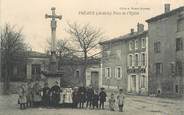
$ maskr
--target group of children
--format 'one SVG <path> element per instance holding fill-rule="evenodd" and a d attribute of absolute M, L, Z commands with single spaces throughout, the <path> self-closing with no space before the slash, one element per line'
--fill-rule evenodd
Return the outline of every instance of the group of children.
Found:
<path fill-rule="evenodd" d="M 42 88 L 39 82 L 40 81 L 35 81 L 37 82 L 28 82 L 27 84 L 23 84 L 19 87 L 18 92 L 19 97 L 18 98 L 18 103 L 20 106 L 20 110 L 25 109 L 29 107 L 38 107 L 42 106 L 46 107 L 51 106 L 57 106 L 59 104 L 60 98 L 60 94 L 61 90 L 58 84 L 58 82 L 55 82 L 54 86 L 50 88 L 49 87 L 47 82 L 44 83 L 44 87 Z"/>
<path fill-rule="evenodd" d="M 80 108 L 84 108 L 84 104 L 86 101 L 86 108 L 99 108 L 104 109 L 104 103 L 106 100 L 106 95 L 107 97 L 105 90 L 104 92 L 104 88 L 101 88 L 101 90 L 99 94 L 98 91 L 93 89 L 92 87 L 84 88 L 85 87 L 80 87 L 78 88 L 74 88 L 74 90 L 72 94 L 72 96 L 73 104 L 75 108 L 79 107 Z M 100 102 L 100 104 L 97 103 Z"/>
<path fill-rule="evenodd" d="M 119 108 L 119 112 L 123 112 L 123 109 L 125 97 L 123 93 L 123 91 L 124 90 L 120 89 L 117 97 L 117 103 Z M 110 98 L 109 99 L 109 108 L 111 111 L 115 111 L 115 104 L 116 100 L 114 94 L 112 93 Z"/>
<path fill-rule="evenodd" d="M 22 84 L 19 89 L 18 92 L 19 95 L 18 102 L 20 105 L 20 109 L 25 109 L 28 107 L 41 107 L 39 106 L 46 107 L 50 107 L 48 106 L 56 107 L 60 104 L 61 96 L 63 95 L 60 95 L 62 91 L 58 83 L 59 82 L 55 82 L 55 85 L 50 88 L 49 87 L 47 82 L 44 83 L 44 85 L 43 89 L 38 81 L 35 82 L 29 82 L 26 84 Z M 86 88 L 84 87 L 74 88 L 71 94 L 72 100 L 72 107 L 75 108 L 84 108 L 84 104 L 86 104 L 86 108 L 99 109 L 105 109 L 104 104 L 106 101 L 107 95 L 104 88 L 101 88 L 99 93 L 97 89 L 96 90 L 91 86 Z M 124 101 L 125 97 L 122 89 L 120 89 L 116 99 L 115 96 L 113 93 L 110 96 L 108 101 L 109 103 L 109 108 L 111 111 L 115 111 L 116 100 L 119 108 L 119 111 L 122 112 L 123 110 Z"/>
<path fill-rule="evenodd" d="M 101 90 L 99 93 L 98 90 L 95 90 L 91 87 L 89 87 L 85 90 L 84 88 L 74 89 L 73 93 L 72 94 L 73 104 L 75 108 L 84 108 L 84 104 L 86 101 L 86 108 L 100 109 L 104 109 L 104 104 L 106 101 L 107 95 L 104 89 L 105 88 L 101 88 Z M 119 109 L 120 112 L 124 111 L 123 110 L 124 101 L 125 97 L 123 93 L 123 91 L 124 90 L 120 89 L 118 94 L 117 97 L 117 102 Z M 109 101 L 109 108 L 111 111 L 115 111 L 115 107 L 116 101 L 115 94 L 114 96 L 113 92 L 109 98 L 108 103 Z"/>

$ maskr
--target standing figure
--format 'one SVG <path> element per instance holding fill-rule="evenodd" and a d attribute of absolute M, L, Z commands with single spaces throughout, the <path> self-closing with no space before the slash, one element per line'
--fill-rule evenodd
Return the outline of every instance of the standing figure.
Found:
<path fill-rule="evenodd" d="M 25 86 L 26 85 L 22 84 L 19 89 L 18 94 L 19 94 L 19 98 L 18 101 L 20 105 L 20 109 L 23 110 L 21 109 L 26 109 L 26 104 L 27 100 L 26 99 L 26 91 Z"/>
<path fill-rule="evenodd" d="M 38 80 L 37 82 L 36 80 L 36 82 L 33 87 L 33 103 L 34 107 L 40 107 L 41 105 L 42 98 L 41 95 L 41 91 L 42 91 L 41 87 Z"/>
<path fill-rule="evenodd" d="M 113 93 L 112 93 L 110 98 L 109 99 L 109 109 L 112 111 L 116 110 L 114 109 L 115 107 L 115 98 Z"/>
<path fill-rule="evenodd" d="M 57 81 L 56 81 L 54 86 L 52 87 L 50 91 L 51 91 L 51 102 L 52 106 L 57 107 L 59 105 L 60 99 L 60 94 L 61 90 L 59 85 Z"/>
<path fill-rule="evenodd" d="M 50 89 L 47 82 L 45 84 L 44 82 L 43 94 L 42 98 L 42 102 L 45 107 L 48 107 L 50 104 Z"/>
<path fill-rule="evenodd" d="M 123 93 L 123 90 L 121 89 L 120 88 L 119 93 L 117 97 L 118 102 L 119 112 L 123 112 L 124 101 L 125 97 Z"/>
<path fill-rule="evenodd" d="M 79 101 L 80 99 L 79 105 L 80 103 L 79 107 L 81 108 L 84 108 L 84 104 L 86 100 L 86 93 L 85 95 L 86 92 L 84 87 L 80 87 L 79 90 L 79 99 L 80 97 Z"/>
<path fill-rule="evenodd" d="M 100 108 L 104 109 L 104 104 L 106 101 L 106 95 L 107 97 L 105 90 L 104 92 L 104 88 L 101 88 L 101 91 L 99 95 L 100 101 Z"/>
<path fill-rule="evenodd" d="M 93 109 L 96 107 L 98 110 L 98 102 L 99 98 L 98 91 L 96 90 L 94 91 L 93 100 Z"/>
<path fill-rule="evenodd" d="M 86 104 L 86 108 L 88 108 L 88 106 L 91 108 L 93 101 L 94 91 L 91 85 L 87 90 L 86 95 L 86 99 L 87 103 Z"/>
<path fill-rule="evenodd" d="M 33 101 L 33 89 L 32 84 L 33 83 L 29 82 L 27 84 L 27 96 L 26 94 L 27 102 L 27 107 L 32 107 Z"/>
<path fill-rule="evenodd" d="M 76 88 L 74 88 L 74 90 L 72 94 L 73 108 L 77 108 L 78 103 L 79 101 L 78 102 L 79 98 L 78 95 L 79 97 L 78 93 L 78 89 Z"/>

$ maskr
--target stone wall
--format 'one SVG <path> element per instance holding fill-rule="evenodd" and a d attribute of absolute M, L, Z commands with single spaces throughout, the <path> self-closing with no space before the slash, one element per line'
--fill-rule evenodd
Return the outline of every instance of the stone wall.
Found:
<path fill-rule="evenodd" d="M 175 63 L 179 57 L 180 60 L 182 60 L 183 72 L 184 70 L 184 68 L 183 59 L 184 61 L 183 50 L 182 53 L 176 52 L 176 38 L 180 37 L 183 38 L 183 42 L 184 40 L 184 32 L 177 32 L 177 25 L 178 15 L 176 12 L 176 14 L 159 20 L 155 22 L 151 22 L 148 24 L 149 36 L 149 62 L 149 93 L 152 94 L 150 93 L 158 94 L 158 91 L 160 91 L 161 95 L 178 95 L 175 90 L 175 86 L 179 84 L 179 88 L 184 82 L 183 81 L 183 76 L 172 76 L 171 69 L 171 63 Z M 162 63 L 163 65 L 163 71 L 161 74 L 157 75 L 156 76 L 154 65 L 156 63 Z M 158 41 L 160 41 L 161 45 L 161 52 L 159 53 L 155 53 L 154 50 L 154 43 Z M 180 80 L 180 84 L 179 82 Z"/>

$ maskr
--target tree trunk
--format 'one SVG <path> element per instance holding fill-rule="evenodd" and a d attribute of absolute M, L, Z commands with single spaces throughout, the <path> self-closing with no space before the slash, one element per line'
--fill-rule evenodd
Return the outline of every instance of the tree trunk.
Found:
<path fill-rule="evenodd" d="M 4 94 L 8 94 L 10 86 L 10 82 L 9 84 L 10 80 L 10 75 L 11 69 L 10 71 L 11 67 L 10 69 L 11 66 L 8 60 L 9 59 L 5 59 L 6 64 L 5 65 L 5 71 L 4 82 L 3 86 L 4 84 L 3 88 L 3 92 Z"/>
<path fill-rule="evenodd" d="M 83 84 L 84 88 L 86 85 L 86 75 L 87 63 L 88 59 L 87 61 L 87 51 L 84 51 L 84 67 L 83 80 Z"/>

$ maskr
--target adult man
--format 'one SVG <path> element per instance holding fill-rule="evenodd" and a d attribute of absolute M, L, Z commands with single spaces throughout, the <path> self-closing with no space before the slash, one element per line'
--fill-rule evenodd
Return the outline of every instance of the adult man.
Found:
<path fill-rule="evenodd" d="M 55 84 L 51 89 L 51 102 L 52 106 L 57 107 L 59 105 L 60 99 L 60 94 L 61 90 L 59 85 L 57 81 L 56 80 Z"/>
<path fill-rule="evenodd" d="M 86 100 L 86 91 L 85 87 L 80 87 L 79 90 L 79 102 L 80 100 L 79 105 L 80 108 L 84 108 L 84 104 Z"/>
<path fill-rule="evenodd" d="M 100 108 L 104 109 L 104 104 L 106 100 L 106 95 L 107 97 L 105 90 L 104 92 L 104 88 L 101 88 L 101 91 L 99 95 L 100 101 Z"/>
<path fill-rule="evenodd" d="M 86 108 L 88 108 L 88 105 L 90 109 L 93 103 L 94 90 L 93 89 L 91 85 L 90 85 L 86 92 L 86 96 L 87 98 L 86 99 L 87 103 L 86 104 Z"/>
<path fill-rule="evenodd" d="M 72 94 L 73 108 L 77 108 L 77 107 L 79 100 L 78 90 L 75 86 L 73 93 Z"/>
<path fill-rule="evenodd" d="M 50 88 L 48 87 L 48 83 L 46 82 L 44 83 L 43 94 L 42 101 L 44 106 L 47 107 L 49 106 L 50 102 Z"/>

